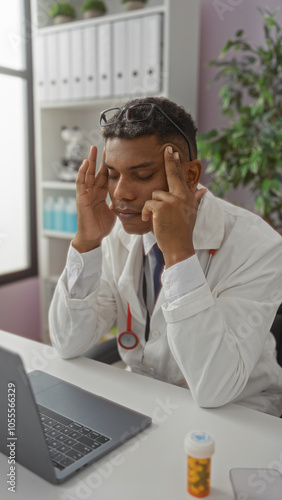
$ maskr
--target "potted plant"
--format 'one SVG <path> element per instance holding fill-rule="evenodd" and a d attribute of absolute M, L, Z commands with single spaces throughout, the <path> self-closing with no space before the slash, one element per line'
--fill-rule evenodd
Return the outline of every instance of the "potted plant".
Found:
<path fill-rule="evenodd" d="M 282 179 L 282 30 L 275 18 L 278 11 L 272 13 L 266 10 L 258 9 L 263 17 L 264 41 L 263 46 L 252 46 L 244 36 L 244 30 L 237 31 L 235 38 L 228 40 L 224 46 L 218 59 L 210 62 L 218 71 L 214 79 L 224 82 L 219 92 L 223 114 L 229 118 L 229 125 L 218 130 L 214 129 L 205 134 L 199 134 L 199 156 L 209 161 L 207 172 L 213 172 L 212 189 L 221 197 L 232 187 L 248 186 L 255 199 L 255 210 L 278 230 L 282 231 L 282 196 L 280 187 Z"/>
<path fill-rule="evenodd" d="M 91 18 L 98 17 L 104 15 L 107 11 L 106 5 L 105 4 L 103 0 L 85 0 L 83 4 L 82 5 L 81 9 L 83 13 L 83 17 L 87 19 L 87 18 Z"/>
<path fill-rule="evenodd" d="M 127 11 L 132 10 L 139 9 L 144 7 L 145 3 L 147 3 L 147 0 L 121 0 L 122 3 L 125 4 L 125 8 Z"/>
<path fill-rule="evenodd" d="M 62 2 L 58 2 L 51 7 L 49 11 L 49 16 L 53 19 L 53 23 L 55 24 L 59 24 L 72 21 L 76 18 L 76 13 L 74 7 L 69 3 Z"/>

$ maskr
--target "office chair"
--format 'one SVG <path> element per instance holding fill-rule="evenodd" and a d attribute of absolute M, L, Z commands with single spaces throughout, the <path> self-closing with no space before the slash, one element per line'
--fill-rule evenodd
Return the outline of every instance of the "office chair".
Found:
<path fill-rule="evenodd" d="M 121 360 L 118 350 L 117 345 L 117 339 L 118 338 L 114 337 L 110 339 L 97 344 L 91 349 L 84 354 L 85 357 L 106 363 L 107 364 L 113 364 Z"/>
<path fill-rule="evenodd" d="M 282 304 L 281 304 L 278 309 L 271 328 L 271 332 L 272 332 L 276 340 L 277 359 L 280 366 L 282 367 Z"/>

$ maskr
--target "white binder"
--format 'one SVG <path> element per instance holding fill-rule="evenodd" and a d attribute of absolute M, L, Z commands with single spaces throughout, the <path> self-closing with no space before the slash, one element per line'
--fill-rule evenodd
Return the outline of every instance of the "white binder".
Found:
<path fill-rule="evenodd" d="M 36 96 L 37 100 L 42 102 L 47 100 L 47 90 L 46 59 L 47 56 L 46 51 L 46 36 L 40 35 L 36 38 L 35 45 L 35 68 Z"/>
<path fill-rule="evenodd" d="M 83 54 L 84 52 L 82 42 L 82 28 L 76 28 L 71 30 L 70 31 L 70 39 L 71 55 L 70 59 L 71 65 L 71 99 L 79 99 L 84 96 L 83 79 Z"/>
<path fill-rule="evenodd" d="M 153 14 L 153 15 L 142 17 L 142 27 L 143 39 L 142 43 L 143 51 L 143 63 L 141 80 L 142 78 L 142 84 L 145 88 L 146 94 L 150 95 L 160 92 L 161 88 L 162 48 L 162 14 Z"/>
<path fill-rule="evenodd" d="M 110 23 L 104 23 L 97 26 L 98 35 L 98 95 L 101 97 L 109 97 L 112 93 L 112 73 L 111 69 L 112 63 L 111 31 L 111 27 Z"/>
<path fill-rule="evenodd" d="M 57 37 L 57 33 L 50 33 L 46 35 L 46 71 L 47 93 L 47 101 L 56 101 L 58 98 L 58 60 Z"/>
<path fill-rule="evenodd" d="M 126 95 L 128 86 L 127 83 L 128 83 L 126 71 L 127 47 L 129 44 L 126 38 L 126 21 L 113 22 L 113 96 L 121 96 Z"/>
<path fill-rule="evenodd" d="M 96 97 L 97 95 L 97 56 L 96 26 L 90 26 L 83 29 L 83 49 L 84 53 L 83 68 L 83 78 L 85 93 L 84 92 L 85 97 Z"/>
<path fill-rule="evenodd" d="M 70 99 L 71 95 L 71 89 L 70 60 L 71 56 L 70 39 L 70 33 L 68 29 L 58 33 L 58 46 L 59 68 L 58 91 L 58 96 L 59 100 L 66 100 Z"/>
<path fill-rule="evenodd" d="M 128 53 L 127 51 L 128 66 L 127 71 L 128 89 L 128 93 L 133 95 L 136 94 L 141 94 L 145 92 L 144 86 L 142 84 L 142 79 L 141 75 L 142 69 L 142 18 L 138 17 L 139 18 L 133 18 L 127 21 L 126 38 L 127 36 L 127 45 Z"/>

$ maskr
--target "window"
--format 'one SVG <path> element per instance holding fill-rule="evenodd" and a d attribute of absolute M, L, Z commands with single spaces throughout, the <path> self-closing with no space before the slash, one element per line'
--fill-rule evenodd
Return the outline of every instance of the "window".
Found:
<path fill-rule="evenodd" d="M 0 167 L 0 284 L 11 282 L 37 274 L 36 224 L 35 210 L 35 189 L 34 134 L 32 88 L 32 66 L 30 29 L 31 24 L 29 0 L 14 0 L 5 3 L 0 18 Z"/>

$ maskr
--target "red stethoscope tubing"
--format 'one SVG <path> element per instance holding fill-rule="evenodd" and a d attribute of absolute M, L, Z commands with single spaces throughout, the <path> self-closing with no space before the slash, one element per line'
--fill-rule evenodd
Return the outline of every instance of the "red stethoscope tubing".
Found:
<path fill-rule="evenodd" d="M 127 331 L 131 331 L 131 321 L 132 317 L 129 302 L 128 304 L 127 319 Z"/>
<path fill-rule="evenodd" d="M 123 332 L 118 335 L 118 343 L 123 349 L 130 350 L 136 348 L 139 343 L 139 339 L 137 335 L 131 330 L 131 323 L 132 317 L 129 303 L 128 302 L 127 315 L 127 330 Z"/>
<path fill-rule="evenodd" d="M 206 278 L 210 267 L 211 261 L 212 258 L 216 250 L 214 249 L 210 249 L 209 252 L 209 256 L 207 264 L 205 270 L 205 276 Z"/>
<path fill-rule="evenodd" d="M 123 349 L 130 350 L 136 348 L 139 343 L 139 339 L 135 333 L 131 331 L 131 323 L 132 317 L 129 303 L 128 302 L 127 315 L 127 330 L 123 332 L 118 335 L 118 343 Z M 216 250 L 214 249 L 210 249 L 209 252 L 209 256 L 207 264 L 205 270 L 205 277 L 207 277 L 211 262 L 211 260 Z"/>

